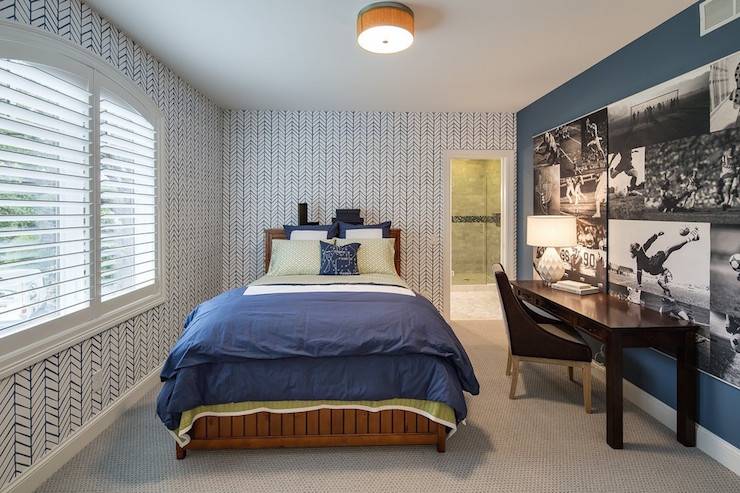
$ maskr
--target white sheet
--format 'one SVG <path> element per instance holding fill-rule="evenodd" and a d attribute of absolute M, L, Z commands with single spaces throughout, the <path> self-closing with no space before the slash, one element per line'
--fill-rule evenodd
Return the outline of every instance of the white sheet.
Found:
<path fill-rule="evenodd" d="M 247 296 L 271 294 L 299 293 L 312 292 L 373 292 L 395 294 L 410 296 L 415 296 L 414 292 L 406 288 L 396 286 L 361 284 L 343 284 L 321 285 L 312 284 L 314 285 L 270 285 L 248 286 L 243 295 Z"/>

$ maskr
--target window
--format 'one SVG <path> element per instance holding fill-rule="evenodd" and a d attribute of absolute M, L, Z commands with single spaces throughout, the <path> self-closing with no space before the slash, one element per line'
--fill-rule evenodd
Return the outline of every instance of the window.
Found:
<path fill-rule="evenodd" d="M 100 102 L 100 150 L 101 244 L 100 248 L 101 262 L 101 299 L 105 301 L 154 283 L 156 270 L 155 247 L 156 203 L 155 150 L 155 132 L 153 126 L 133 109 L 118 101 L 114 95 L 103 91 Z"/>
<path fill-rule="evenodd" d="M 159 190 L 160 185 L 158 133 L 159 116 L 155 107 L 133 84 L 85 52 L 66 57 L 43 50 L 29 49 L 27 40 L 22 48 L 0 38 L 0 349 L 0 372 L 7 363 L 18 362 L 20 355 L 5 361 L 10 353 L 37 353 L 82 335 L 86 337 L 163 302 L 162 257 Z"/>
<path fill-rule="evenodd" d="M 51 68 L 18 60 L 0 59 L 0 331 L 15 326 L 28 326 L 87 307 L 91 299 L 90 257 L 91 233 L 91 147 L 90 143 L 91 95 L 84 83 L 65 76 Z"/>

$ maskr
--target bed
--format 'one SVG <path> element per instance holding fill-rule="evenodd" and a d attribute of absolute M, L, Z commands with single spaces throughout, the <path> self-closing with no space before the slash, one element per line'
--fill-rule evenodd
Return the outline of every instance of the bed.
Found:
<path fill-rule="evenodd" d="M 435 445 L 439 452 L 445 451 L 447 437 L 467 415 L 464 391 L 477 395 L 479 386 L 467 355 L 454 333 L 430 302 L 410 289 L 400 277 L 400 229 L 390 232 L 395 241 L 395 274 L 364 274 L 357 276 L 264 276 L 245 288 L 232 289 L 198 306 L 186 319 L 184 333 L 171 351 L 160 375 L 164 384 L 157 401 L 157 413 L 176 441 L 176 458 L 181 459 L 192 449 L 306 447 L 369 445 Z M 285 238 L 282 228 L 265 230 L 265 271 L 269 267 L 273 240 Z"/>

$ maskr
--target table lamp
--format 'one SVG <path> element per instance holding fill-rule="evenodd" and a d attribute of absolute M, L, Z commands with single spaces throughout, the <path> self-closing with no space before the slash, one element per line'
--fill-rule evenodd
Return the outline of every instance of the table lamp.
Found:
<path fill-rule="evenodd" d="M 576 220 L 575 216 L 555 215 L 536 215 L 527 217 L 527 244 L 536 247 L 547 247 L 539 261 L 537 269 L 544 281 L 549 285 L 562 279 L 565 272 L 564 264 L 555 248 L 560 247 L 571 247 L 577 245 L 577 235 Z"/>

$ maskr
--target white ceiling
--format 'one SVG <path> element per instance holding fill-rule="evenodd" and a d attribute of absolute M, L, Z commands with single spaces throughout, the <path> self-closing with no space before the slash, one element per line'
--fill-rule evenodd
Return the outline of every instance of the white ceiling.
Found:
<path fill-rule="evenodd" d="M 517 111 L 694 3 L 690 0 L 420 0 L 404 2 L 416 12 L 416 40 L 409 50 L 395 55 L 375 55 L 359 49 L 355 39 L 356 13 L 373 0 L 86 0 L 90 4 L 222 107 L 260 109 L 427 111 Z"/>

